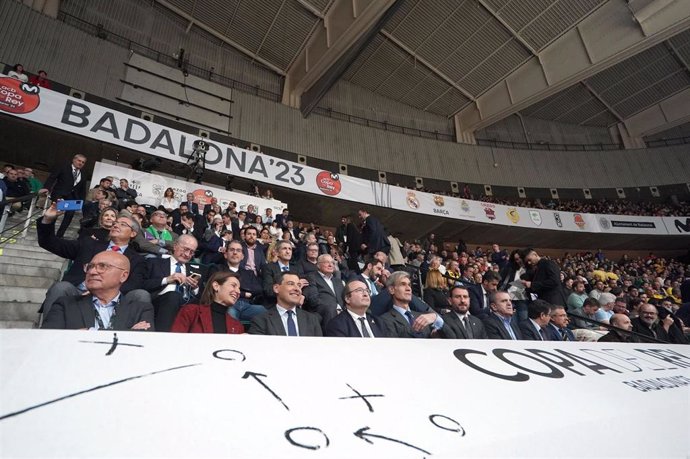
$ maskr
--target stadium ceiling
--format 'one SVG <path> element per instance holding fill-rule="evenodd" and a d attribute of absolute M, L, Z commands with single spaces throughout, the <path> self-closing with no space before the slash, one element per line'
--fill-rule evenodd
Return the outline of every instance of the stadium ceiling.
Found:
<path fill-rule="evenodd" d="M 690 120 L 690 0 L 154 0 L 196 26 L 200 27 L 286 78 L 283 101 L 308 113 L 339 78 L 391 99 L 431 113 L 455 118 L 459 131 L 473 132 L 516 113 L 542 119 L 591 126 L 611 126 L 623 122 L 633 136 L 648 135 Z"/>

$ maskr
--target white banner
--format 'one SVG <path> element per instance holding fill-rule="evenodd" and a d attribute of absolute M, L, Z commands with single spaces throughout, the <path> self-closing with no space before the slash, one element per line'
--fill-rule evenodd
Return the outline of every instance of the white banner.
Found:
<path fill-rule="evenodd" d="M 530 457 L 688 457 L 690 450 L 687 421 L 690 410 L 690 355 L 687 346 L 565 342 L 524 342 L 477 340 L 429 340 L 267 337 L 246 335 L 199 335 L 117 332 L 117 343 L 110 332 L 28 330 L 0 330 L 0 431 L 2 457 L 196 457 L 269 458 L 302 457 L 318 458 Z"/>
<path fill-rule="evenodd" d="M 272 208 L 274 216 L 278 215 L 287 205 L 275 199 L 269 200 L 240 193 L 232 192 L 212 186 L 196 184 L 182 180 L 160 175 L 138 171 L 102 162 L 96 162 L 91 183 L 92 187 L 98 185 L 101 178 L 110 176 L 114 178 L 113 186 L 118 187 L 120 179 L 124 178 L 128 180 L 130 188 L 134 189 L 138 193 L 137 202 L 141 204 L 159 205 L 164 193 L 167 188 L 172 188 L 175 193 L 175 199 L 180 202 L 185 202 L 188 193 L 194 193 L 194 200 L 199 206 L 199 212 L 203 211 L 204 205 L 211 203 L 211 198 L 215 197 L 222 209 L 226 209 L 230 201 L 235 201 L 239 210 L 247 210 L 248 205 L 254 205 L 256 215 L 265 216 L 265 208 Z"/>
<path fill-rule="evenodd" d="M 584 214 L 498 205 L 415 191 L 358 178 L 345 176 L 228 145 L 208 142 L 210 148 L 206 156 L 206 167 L 212 170 L 314 194 L 367 204 L 449 218 L 527 228 L 597 233 L 601 232 L 625 234 L 690 234 L 690 232 L 667 229 L 661 217 L 633 217 Z M 177 162 L 186 163 L 192 151 L 192 145 L 197 137 L 91 103 L 48 90 L 25 84 L 11 78 L 0 78 L 0 111 L 34 122 Z"/>

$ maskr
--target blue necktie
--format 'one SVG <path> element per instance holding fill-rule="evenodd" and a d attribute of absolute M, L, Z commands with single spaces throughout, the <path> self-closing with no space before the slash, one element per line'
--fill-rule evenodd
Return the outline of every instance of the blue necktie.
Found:
<path fill-rule="evenodd" d="M 289 267 L 287 266 L 283 266 L 281 269 L 282 272 L 287 272 L 289 269 Z"/>
<path fill-rule="evenodd" d="M 368 280 L 370 287 L 371 295 L 372 297 L 377 295 L 378 293 L 376 285 L 374 281 L 370 279 L 368 279 Z"/>
<path fill-rule="evenodd" d="M 409 323 L 411 327 L 413 326 L 415 319 L 412 313 L 409 310 L 405 312 L 405 316 L 406 316 Z"/>
<path fill-rule="evenodd" d="M 295 323 L 293 319 L 294 311 L 288 309 L 287 314 L 288 314 L 287 321 L 287 326 L 288 336 L 298 336 Z"/>
<path fill-rule="evenodd" d="M 182 273 L 182 269 L 181 268 L 182 264 L 179 262 L 176 263 L 175 273 Z M 184 289 L 183 284 L 179 283 L 176 289 L 179 293 L 184 294 Z"/>

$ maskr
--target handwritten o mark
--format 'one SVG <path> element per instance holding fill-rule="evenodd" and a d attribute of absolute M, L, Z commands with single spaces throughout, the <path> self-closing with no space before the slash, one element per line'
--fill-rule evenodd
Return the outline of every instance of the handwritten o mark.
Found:
<path fill-rule="evenodd" d="M 292 433 L 296 431 L 300 431 L 304 430 L 309 431 L 314 431 L 320 433 L 324 437 L 325 441 L 325 445 L 323 445 L 324 448 L 329 447 L 330 443 L 329 439 L 325 433 L 318 428 L 312 427 L 298 427 L 287 430 L 285 433 L 285 438 L 294 446 L 295 446 L 311 450 L 318 450 L 323 446 L 319 444 L 313 445 L 299 443 L 292 439 Z"/>
<path fill-rule="evenodd" d="M 429 419 L 432 424 L 441 429 L 453 432 L 459 432 L 464 437 L 466 433 L 465 430 L 458 422 L 451 418 L 447 416 L 439 414 L 434 414 L 429 416 Z M 442 418 L 452 422 L 456 427 L 455 428 L 442 425 L 436 422 L 436 418 Z"/>
<path fill-rule="evenodd" d="M 233 357 L 223 357 L 219 355 L 220 353 L 225 352 L 235 353 L 240 355 L 241 356 L 241 360 L 242 362 L 246 360 L 246 356 L 241 352 L 236 350 L 226 349 L 222 349 L 214 352 L 212 353 L 213 357 L 223 360 L 227 360 L 232 361 L 238 360 L 237 358 Z"/>

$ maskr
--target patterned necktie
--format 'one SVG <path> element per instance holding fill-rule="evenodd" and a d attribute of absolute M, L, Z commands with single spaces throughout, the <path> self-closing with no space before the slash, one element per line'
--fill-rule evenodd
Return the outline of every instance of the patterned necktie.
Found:
<path fill-rule="evenodd" d="M 467 316 L 466 315 L 463 319 L 463 323 L 468 339 L 473 339 L 473 333 Z"/>
<path fill-rule="evenodd" d="M 287 314 L 288 314 L 287 321 L 287 326 L 288 336 L 298 336 L 295 323 L 293 319 L 294 311 L 288 309 Z"/>
<path fill-rule="evenodd" d="M 179 262 L 176 263 L 175 273 L 182 273 L 182 264 Z M 176 290 L 180 293 L 184 295 L 184 286 L 181 282 L 177 287 Z"/>
<path fill-rule="evenodd" d="M 366 327 L 366 318 L 364 317 L 359 317 L 358 320 L 360 321 L 361 327 L 361 331 L 362 337 L 368 338 L 371 337 Z"/>
<path fill-rule="evenodd" d="M 415 319 L 412 313 L 409 310 L 405 312 L 405 316 L 406 316 L 409 323 L 411 327 L 413 326 Z"/>
<path fill-rule="evenodd" d="M 540 328 L 539 331 L 541 338 L 542 341 L 546 341 L 548 340 L 546 334 L 546 332 L 544 328 Z"/>
<path fill-rule="evenodd" d="M 565 329 L 559 329 L 559 333 L 560 331 L 562 341 L 569 341 L 568 336 Z"/>

